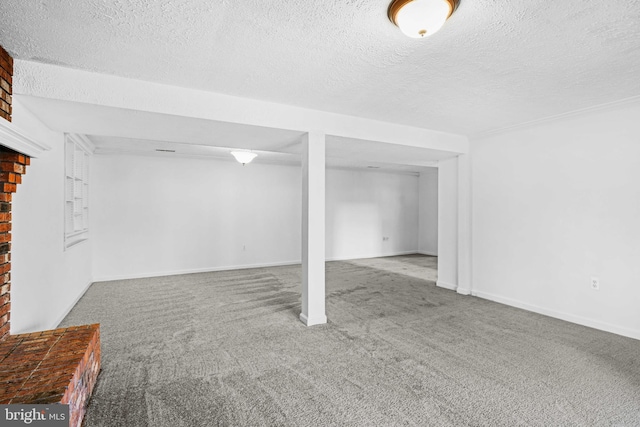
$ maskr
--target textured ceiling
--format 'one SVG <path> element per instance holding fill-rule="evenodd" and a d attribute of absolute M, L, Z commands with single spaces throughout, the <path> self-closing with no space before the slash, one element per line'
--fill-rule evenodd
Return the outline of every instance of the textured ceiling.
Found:
<path fill-rule="evenodd" d="M 2 0 L 0 7 L 0 43 L 16 58 L 30 60 L 258 99 L 353 115 L 473 136 L 493 130 L 617 100 L 640 95 L 640 0 L 509 0 L 463 0 L 455 14 L 438 34 L 423 40 L 408 39 L 386 19 L 387 0 L 246 0 L 242 1 L 220 0 L 110 0 Z"/>

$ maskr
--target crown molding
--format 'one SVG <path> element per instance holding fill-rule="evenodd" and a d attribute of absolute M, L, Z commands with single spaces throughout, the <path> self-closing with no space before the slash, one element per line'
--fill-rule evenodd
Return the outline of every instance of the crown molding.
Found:
<path fill-rule="evenodd" d="M 640 103 L 640 95 L 631 97 L 607 103 L 595 105 L 595 106 L 575 110 L 517 124 L 494 129 L 482 132 L 469 136 L 471 141 L 520 130 L 528 129 L 542 124 L 549 123 L 569 118 L 582 116 L 591 113 L 615 109 L 623 106 Z"/>
<path fill-rule="evenodd" d="M 35 158 L 39 157 L 42 153 L 51 149 L 49 145 L 35 140 L 25 135 L 11 122 L 0 119 L 0 144 L 20 153 Z"/>

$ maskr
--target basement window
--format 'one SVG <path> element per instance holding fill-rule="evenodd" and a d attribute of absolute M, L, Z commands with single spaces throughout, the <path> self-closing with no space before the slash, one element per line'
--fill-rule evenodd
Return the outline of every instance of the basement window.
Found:
<path fill-rule="evenodd" d="M 90 143 L 86 143 L 83 137 L 77 135 L 65 134 L 65 141 L 65 248 L 69 247 L 88 239 L 89 225 L 89 203 L 88 199 L 89 187 L 89 160 L 91 152 Z"/>

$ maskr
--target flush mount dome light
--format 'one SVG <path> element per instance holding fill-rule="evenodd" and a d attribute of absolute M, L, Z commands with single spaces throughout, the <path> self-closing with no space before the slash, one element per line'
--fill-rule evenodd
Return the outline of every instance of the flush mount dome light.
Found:
<path fill-rule="evenodd" d="M 414 38 L 422 38 L 432 35 L 440 29 L 451 15 L 457 6 L 458 0 L 393 0 L 388 9 L 388 16 L 392 23 L 398 26 L 403 33 L 408 36 Z"/>
<path fill-rule="evenodd" d="M 251 162 L 257 155 L 257 154 L 250 151 L 244 150 L 238 150 L 236 151 L 232 151 L 231 153 L 235 158 L 238 162 L 244 165 Z"/>

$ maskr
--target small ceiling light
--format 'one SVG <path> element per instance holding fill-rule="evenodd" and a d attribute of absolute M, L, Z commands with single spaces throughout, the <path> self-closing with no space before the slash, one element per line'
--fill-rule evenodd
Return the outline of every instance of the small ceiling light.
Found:
<path fill-rule="evenodd" d="M 403 33 L 408 36 L 414 38 L 421 38 L 429 36 L 437 32 L 451 15 L 457 6 L 458 0 L 393 0 L 388 9 L 388 16 L 392 23 L 398 26 Z"/>
<path fill-rule="evenodd" d="M 250 163 L 256 156 L 257 158 L 257 154 L 250 151 L 244 150 L 239 150 L 237 151 L 232 151 L 231 153 L 239 163 L 240 163 L 244 166 L 245 164 Z"/>

